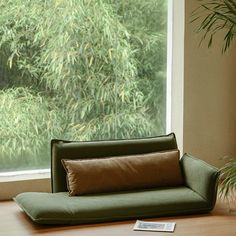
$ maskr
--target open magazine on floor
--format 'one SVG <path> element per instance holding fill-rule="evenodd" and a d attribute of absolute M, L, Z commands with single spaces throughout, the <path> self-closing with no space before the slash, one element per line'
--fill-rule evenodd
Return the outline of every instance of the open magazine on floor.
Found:
<path fill-rule="evenodd" d="M 157 222 L 143 221 L 137 220 L 134 226 L 133 230 L 146 231 L 151 231 L 168 232 L 174 232 L 175 227 L 176 223 L 174 222 Z"/>

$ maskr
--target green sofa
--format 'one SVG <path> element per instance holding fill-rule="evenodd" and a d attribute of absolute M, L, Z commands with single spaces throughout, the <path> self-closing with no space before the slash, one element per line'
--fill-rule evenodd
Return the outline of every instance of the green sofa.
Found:
<path fill-rule="evenodd" d="M 184 180 L 184 184 L 180 186 L 170 187 L 158 187 L 154 188 L 115 192 L 91 194 L 79 196 L 69 196 L 67 188 L 66 173 L 61 163 L 61 159 L 76 159 L 97 158 L 137 154 L 142 154 L 177 149 L 176 136 L 172 133 L 168 135 L 156 137 L 140 139 L 122 140 L 81 142 L 74 141 L 52 140 L 51 145 L 51 175 L 52 193 L 27 192 L 17 195 L 15 200 L 30 218 L 35 222 L 41 224 L 76 224 L 93 223 L 132 219 L 137 219 L 164 216 L 205 213 L 209 212 L 214 208 L 217 192 L 217 186 L 218 170 L 206 163 L 187 154 L 183 155 L 179 162 Z"/>

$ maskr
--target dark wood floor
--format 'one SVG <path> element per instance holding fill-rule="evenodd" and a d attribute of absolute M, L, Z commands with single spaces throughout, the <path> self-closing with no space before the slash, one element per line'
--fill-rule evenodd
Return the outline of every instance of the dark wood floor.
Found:
<path fill-rule="evenodd" d="M 171 234 L 170 233 L 148 232 L 134 231 L 132 230 L 135 220 L 120 222 L 101 224 L 56 227 L 40 226 L 33 223 L 13 201 L 7 201 L 3 202 L 0 202 L 0 236 L 17 236 L 40 235 L 46 236 L 51 235 L 59 236 L 62 235 L 71 236 L 69 235 L 84 236 L 143 236 L 149 235 L 166 236 Z M 176 236 L 236 236 L 236 212 L 230 212 L 227 207 L 227 204 L 218 201 L 214 210 L 209 214 L 172 217 L 167 217 L 151 219 L 147 219 L 145 220 L 160 221 L 169 221 L 176 222 L 176 228 L 174 233 L 170 235 Z"/>

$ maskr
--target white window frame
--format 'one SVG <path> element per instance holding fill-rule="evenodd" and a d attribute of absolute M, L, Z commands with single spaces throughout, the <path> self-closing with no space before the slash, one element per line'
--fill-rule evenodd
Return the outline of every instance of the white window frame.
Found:
<path fill-rule="evenodd" d="M 184 116 L 183 118 L 184 110 L 184 48 L 185 10 L 185 0 L 168 0 L 168 23 L 168 30 L 169 38 L 168 36 L 167 69 L 167 124 L 166 133 L 173 132 L 177 135 L 178 147 L 182 155 L 183 152 L 183 134 Z"/>
<path fill-rule="evenodd" d="M 166 133 L 174 132 L 176 135 L 181 154 L 183 150 L 183 119 L 184 97 L 184 32 L 185 18 L 184 20 L 185 7 L 184 0 L 168 0 L 168 34 L 167 67 L 167 97 L 166 105 L 167 103 L 166 112 Z M 0 200 L 10 199 L 21 192 L 30 191 L 49 192 L 51 191 L 50 178 L 50 169 L 45 170 L 41 170 L 18 172 L 13 172 L 6 174 L 0 174 Z"/>

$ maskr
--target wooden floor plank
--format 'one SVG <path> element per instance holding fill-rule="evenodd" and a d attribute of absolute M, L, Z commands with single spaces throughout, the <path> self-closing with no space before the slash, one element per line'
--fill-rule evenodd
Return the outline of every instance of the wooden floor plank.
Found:
<path fill-rule="evenodd" d="M 18 206 L 14 201 L 6 201 L 4 202 L 0 202 L 0 236 L 26 236 L 30 235 L 59 236 L 63 235 L 70 236 L 76 235 L 77 236 L 144 236 L 149 235 L 166 236 L 170 233 L 152 232 L 148 232 L 134 231 L 132 230 L 135 220 L 120 222 L 73 226 L 40 226 L 32 222 Z M 226 204 L 218 201 L 214 210 L 209 214 L 169 217 L 165 217 L 152 219 L 146 219 L 144 220 L 159 221 L 172 221 L 177 223 L 175 231 L 171 236 L 212 236 L 210 235 L 219 236 L 236 236 L 236 212 L 229 212 Z"/>

